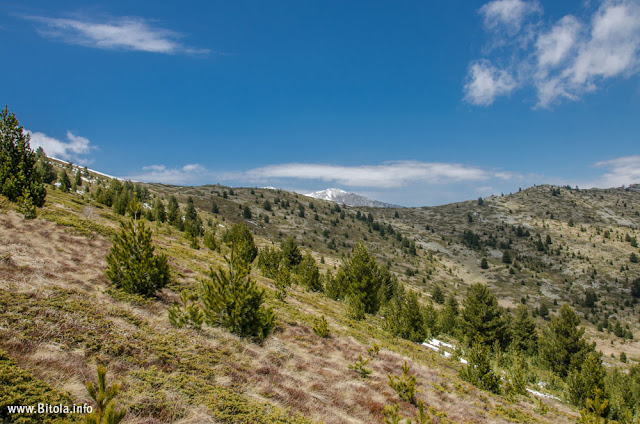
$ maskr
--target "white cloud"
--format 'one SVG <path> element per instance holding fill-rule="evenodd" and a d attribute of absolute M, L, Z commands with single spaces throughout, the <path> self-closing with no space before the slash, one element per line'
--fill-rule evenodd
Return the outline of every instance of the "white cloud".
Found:
<path fill-rule="evenodd" d="M 74 134 L 70 131 L 67 131 L 67 141 L 62 141 L 39 132 L 26 131 L 30 136 L 30 145 L 34 151 L 41 146 L 47 155 L 56 158 L 66 160 L 87 161 L 83 156 L 88 154 L 96 147 L 91 144 L 89 139 Z"/>
<path fill-rule="evenodd" d="M 176 32 L 150 25 L 145 19 L 133 17 L 122 17 L 103 22 L 87 19 L 56 18 L 36 16 L 24 16 L 24 18 L 41 24 L 37 29 L 40 34 L 45 37 L 55 39 L 71 44 L 76 44 L 88 47 L 111 50 L 127 50 L 169 54 L 184 53 L 190 54 L 209 53 L 208 49 L 196 49 L 182 44 L 179 40 L 183 36 Z"/>
<path fill-rule="evenodd" d="M 607 188 L 640 183 L 640 156 L 628 156 L 599 162 L 594 165 L 597 167 L 607 168 L 609 170 L 598 180 L 588 185 L 598 187 Z"/>
<path fill-rule="evenodd" d="M 604 80 L 616 77 L 633 75 L 640 71 L 640 0 L 603 0 L 586 22 L 572 15 L 567 15 L 548 26 L 542 20 L 530 26 L 527 33 L 516 37 L 527 41 L 504 43 L 514 48 L 499 60 L 510 65 L 500 68 L 488 64 L 487 59 L 472 62 L 467 75 L 468 83 L 464 86 L 465 101 L 478 105 L 490 105 L 496 97 L 510 93 L 514 88 L 532 86 L 537 92 L 537 107 L 548 108 L 562 99 L 577 100 L 587 93 L 597 90 Z M 514 16 L 514 22 L 518 22 L 516 0 L 507 2 L 491 2 L 481 8 L 486 18 L 491 15 L 500 22 L 506 16 Z M 503 90 L 491 90 L 493 81 L 500 75 L 516 75 L 515 80 Z M 471 83 L 478 79 L 478 95 L 473 95 Z M 534 43 L 526 42 L 533 39 Z M 484 67 L 477 66 L 484 63 Z"/>
<path fill-rule="evenodd" d="M 187 185 L 210 184 L 216 180 L 216 174 L 199 164 L 188 164 L 178 168 L 168 168 L 164 165 L 152 165 L 143 167 L 142 172 L 125 178 L 130 179 L 135 181 L 152 182 L 180 185 Z"/>
<path fill-rule="evenodd" d="M 487 28 L 492 29 L 497 29 L 504 28 L 511 32 L 515 32 L 519 31 L 525 18 L 529 15 L 543 11 L 540 5 L 537 1 L 530 2 L 519 0 L 496 0 L 488 3 L 481 7 L 479 11 L 484 17 L 484 23 Z"/>
<path fill-rule="evenodd" d="M 413 161 L 398 161 L 394 162 L 387 162 L 379 165 L 349 166 L 294 163 L 268 166 L 254 169 L 245 172 L 243 177 L 258 181 L 277 178 L 289 178 L 315 180 L 336 183 L 346 186 L 359 187 L 394 188 L 419 183 L 443 183 L 487 180 L 491 178 L 504 178 L 505 174 L 497 173 L 479 168 L 459 164 L 441 163 L 432 163 Z"/>
<path fill-rule="evenodd" d="M 493 103 L 496 97 L 507 94 L 516 88 L 516 84 L 514 79 L 509 73 L 494 66 L 488 60 L 480 60 L 470 66 L 469 72 L 467 78 L 467 82 L 464 87 L 465 96 L 465 100 L 471 104 L 487 106 Z"/>

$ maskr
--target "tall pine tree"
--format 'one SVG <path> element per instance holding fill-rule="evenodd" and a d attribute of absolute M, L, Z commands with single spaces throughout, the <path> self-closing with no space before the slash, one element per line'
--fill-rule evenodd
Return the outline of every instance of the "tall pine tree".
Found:
<path fill-rule="evenodd" d="M 13 113 L 9 112 L 6 106 L 0 113 L 0 193 L 13 202 L 29 202 L 38 207 L 44 204 L 46 193 L 41 176 L 36 167 L 37 156 L 30 146 L 30 136 L 25 132 Z"/>

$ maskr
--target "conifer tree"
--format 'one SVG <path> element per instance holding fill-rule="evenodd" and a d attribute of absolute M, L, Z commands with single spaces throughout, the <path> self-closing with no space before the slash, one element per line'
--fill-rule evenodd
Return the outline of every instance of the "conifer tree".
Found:
<path fill-rule="evenodd" d="M 59 174 L 58 181 L 60 184 L 59 189 L 64 192 L 68 192 L 71 188 L 71 182 L 65 170 L 64 169 L 60 169 Z"/>
<path fill-rule="evenodd" d="M 594 352 L 589 352 L 586 357 L 579 370 L 575 369 L 571 370 L 567 377 L 568 389 L 568 396 L 571 403 L 578 406 L 584 406 L 588 398 L 592 398 L 596 395 L 596 391 L 603 391 L 605 387 L 604 382 L 605 373 L 601 361 L 600 355 Z"/>
<path fill-rule="evenodd" d="M 75 181 L 74 179 L 75 184 L 77 187 L 81 187 L 82 185 L 82 180 L 81 171 L 78 169 L 75 175 Z"/>
<path fill-rule="evenodd" d="M 203 239 L 204 246 L 211 250 L 217 250 L 218 248 L 218 244 L 215 237 L 216 231 L 215 225 L 214 227 L 209 228 L 205 231 Z"/>
<path fill-rule="evenodd" d="M 427 332 L 428 326 L 425 321 L 426 310 L 419 304 L 416 293 L 412 291 L 406 293 L 402 289 L 387 305 L 383 310 L 385 317 L 385 326 L 388 331 L 395 336 L 420 343 L 424 341 L 427 336 Z"/>
<path fill-rule="evenodd" d="M 288 288 L 291 286 L 291 274 L 289 269 L 283 262 L 277 267 L 277 271 L 275 277 L 273 278 L 276 289 L 276 297 L 280 300 L 284 300 L 286 297 Z"/>
<path fill-rule="evenodd" d="M 521 304 L 516 308 L 514 316 L 510 323 L 511 346 L 515 349 L 530 354 L 534 354 L 537 350 L 537 340 L 536 323 L 532 316 L 530 315 L 526 306 Z"/>
<path fill-rule="evenodd" d="M 471 342 L 477 333 L 481 335 L 483 340 L 488 346 L 492 346 L 496 341 L 504 348 L 508 344 L 509 340 L 507 329 L 507 324 L 503 316 L 502 310 L 498 305 L 496 296 L 490 292 L 487 286 L 480 283 L 470 285 L 464 302 L 464 308 L 461 315 L 461 329 L 463 333 Z"/>
<path fill-rule="evenodd" d="M 445 300 L 445 295 L 439 285 L 435 285 L 432 290 L 431 296 L 433 301 L 436 303 L 440 304 L 444 304 Z"/>
<path fill-rule="evenodd" d="M 281 265 L 288 268 L 286 263 L 283 260 L 282 252 L 276 248 L 272 248 L 267 246 L 260 250 L 258 257 L 257 265 L 260 270 L 265 277 L 273 279 L 278 275 L 279 269 Z"/>
<path fill-rule="evenodd" d="M 106 376 L 107 370 L 103 365 L 97 365 L 97 374 L 98 378 L 97 387 L 91 382 L 86 382 L 86 388 L 90 396 L 96 404 L 95 410 L 90 414 L 85 415 L 84 420 L 84 424 L 119 424 L 123 419 L 127 412 L 125 408 L 119 409 L 115 407 L 115 397 L 119 394 L 120 386 L 117 382 L 108 387 L 106 383 Z"/>
<path fill-rule="evenodd" d="M 265 339 L 275 326 L 275 317 L 272 310 L 263 306 L 265 293 L 263 289 L 259 288 L 250 276 L 250 263 L 236 257 L 242 249 L 231 248 L 231 258 L 227 260 L 227 270 L 220 268 L 216 270 L 211 269 L 208 280 L 202 282 L 201 298 L 204 308 L 205 319 L 208 324 L 220 326 L 241 337 L 249 337 L 259 340 Z"/>
<path fill-rule="evenodd" d="M 489 348 L 479 333 L 476 333 L 471 348 L 468 353 L 468 363 L 460 372 L 460 377 L 464 380 L 482 389 L 495 393 L 500 393 L 500 379 L 494 372 L 491 367 L 489 352 Z"/>
<path fill-rule="evenodd" d="M 22 202 L 29 201 L 39 208 L 44 204 L 46 193 L 41 176 L 36 167 L 37 156 L 30 146 L 30 135 L 23 130 L 14 114 L 9 112 L 6 106 L 0 113 L 0 194 L 6 197 L 13 202 L 17 202 L 20 197 Z"/>
<path fill-rule="evenodd" d="M 379 277 L 381 281 L 381 285 L 379 290 L 380 304 L 383 305 L 388 303 L 394 297 L 400 293 L 401 287 L 396 276 L 392 274 L 387 266 L 379 266 Z"/>
<path fill-rule="evenodd" d="M 152 213 L 155 221 L 157 221 L 163 223 L 166 221 L 167 217 L 164 204 L 162 200 L 160 198 L 156 198 L 153 208 Z"/>
<path fill-rule="evenodd" d="M 584 338 L 585 329 L 579 326 L 581 320 L 569 305 L 565 303 L 561 306 L 557 315 L 551 317 L 551 322 L 543 329 L 543 335 L 539 342 L 540 362 L 545 366 L 562 377 L 566 377 L 571 370 L 580 369 L 588 353 L 594 350 L 593 346 L 587 344 Z"/>
<path fill-rule="evenodd" d="M 380 306 L 380 289 L 382 285 L 382 280 L 377 263 L 373 257 L 368 252 L 363 243 L 359 242 L 354 247 L 349 260 L 344 261 L 337 274 L 338 286 L 344 290 L 342 295 L 346 298 L 349 304 L 351 313 L 349 314 L 355 319 L 362 319 L 365 313 L 376 314 Z"/>
<path fill-rule="evenodd" d="M 180 212 L 179 204 L 178 203 L 176 197 L 172 195 L 169 197 L 167 209 L 167 221 L 173 226 L 181 230 L 185 227 L 184 226 Z"/>
<path fill-rule="evenodd" d="M 187 200 L 187 205 L 185 209 L 184 228 L 185 233 L 187 237 L 192 240 L 197 240 L 197 237 L 202 236 L 204 231 L 203 225 L 201 220 L 195 208 L 193 198 L 189 196 Z"/>
<path fill-rule="evenodd" d="M 151 231 L 144 226 L 144 221 L 135 222 L 130 220 L 121 224 L 121 232 L 115 236 L 113 245 L 106 257 L 108 268 L 106 272 L 107 278 L 113 282 L 116 286 L 129 293 L 135 293 L 150 296 L 170 282 L 170 273 L 167 258 L 164 254 L 154 254 L 154 247 L 151 240 Z"/>
<path fill-rule="evenodd" d="M 302 254 L 301 254 L 297 244 L 295 238 L 291 236 L 289 236 L 282 242 L 280 247 L 282 252 L 282 256 L 284 259 L 288 267 L 292 268 L 297 266 L 302 260 Z"/>
<path fill-rule="evenodd" d="M 245 224 L 242 222 L 238 224 L 234 224 L 224 235 L 223 241 L 236 253 L 231 256 L 235 266 L 240 263 L 241 263 L 243 267 L 250 266 L 256 257 L 258 252 L 252 233 Z"/>
<path fill-rule="evenodd" d="M 442 310 L 439 316 L 439 321 L 438 325 L 440 332 L 451 335 L 455 335 L 457 330 L 457 324 L 459 313 L 459 307 L 458 302 L 454 295 L 451 292 L 447 297 L 444 308 Z"/>
<path fill-rule="evenodd" d="M 41 175 L 43 183 L 49 184 L 55 181 L 57 177 L 54 167 L 48 159 L 42 147 L 38 147 L 36 151 L 37 161 L 37 172 Z"/>
<path fill-rule="evenodd" d="M 316 292 L 322 292 L 323 288 L 318 267 L 315 260 L 310 253 L 304 255 L 302 260 L 296 269 L 298 274 L 300 283 L 308 289 L 308 290 Z"/>

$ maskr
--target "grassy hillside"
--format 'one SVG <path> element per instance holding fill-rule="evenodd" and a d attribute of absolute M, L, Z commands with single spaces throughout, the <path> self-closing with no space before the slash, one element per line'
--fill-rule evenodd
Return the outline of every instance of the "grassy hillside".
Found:
<path fill-rule="evenodd" d="M 95 364 L 106 364 L 111 378 L 123 382 L 119 402 L 128 408 L 127 423 L 382 422 L 385 405 L 398 405 L 401 415 L 415 417 L 417 406 L 401 400 L 388 383 L 388 374 L 399 375 L 406 360 L 417 380 L 417 399 L 423 402 L 435 422 L 574 422 L 579 410 L 563 401 L 563 385 L 535 366 L 527 380 L 528 387 L 558 397 L 493 395 L 459 379 L 461 365 L 456 353 L 448 358 L 423 346 L 388 334 L 383 317 L 371 314 L 359 322 L 348 318 L 347 305 L 293 284 L 285 300 L 276 299 L 274 283 L 253 266 L 252 275 L 267 292 L 267 301 L 278 317 L 277 329 L 260 345 L 233 335 L 221 328 L 205 326 L 200 330 L 172 327 L 167 312 L 183 290 L 195 295 L 211 267 L 223 266 L 228 249 L 221 241 L 224 231 L 235 223 L 246 222 L 260 246 L 276 246 L 292 235 L 302 250 L 311 252 L 323 272 L 335 272 L 357 242 L 362 240 L 371 253 L 427 305 L 436 286 L 462 300 L 470 283 L 485 282 L 508 309 L 521 303 L 538 312 L 538 326 L 547 324 L 543 304 L 553 315 L 561 303 L 570 302 L 583 318 L 582 323 L 610 366 L 626 368 L 640 361 L 639 303 L 630 296 L 631 282 L 640 275 L 640 264 L 629 261 L 640 226 L 640 192 L 632 190 L 575 190 L 545 186 L 534 187 L 512 195 L 430 208 L 375 209 L 346 207 L 279 190 L 211 186 L 183 187 L 144 183 L 146 204 L 174 195 L 183 208 L 190 196 L 206 228 L 215 229 L 220 249 L 194 248 L 183 232 L 166 223 L 150 222 L 157 251 L 167 254 L 175 279 L 153 299 L 130 295 L 113 288 L 105 276 L 105 257 L 122 220 L 129 219 L 96 200 L 97 187 L 108 188 L 109 179 L 90 173 L 76 193 L 65 193 L 48 185 L 47 201 L 35 220 L 25 220 L 7 200 L 0 205 L 0 347 L 14 372 L 24 373 L 79 403 L 90 401 L 83 382 L 95 379 Z M 360 356 L 369 360 L 370 377 L 363 378 L 349 368 Z M 330 338 L 315 335 L 311 328 L 322 315 L 329 321 Z M 618 321 L 626 334 L 621 337 L 613 332 Z M 502 262 L 505 250 L 512 256 L 511 264 Z M 628 363 L 619 361 L 620 352 L 626 353 Z M 596 296 L 585 303 L 587 291 Z M 486 257 L 488 270 L 479 266 Z M 443 337 L 458 346 L 459 340 Z"/>

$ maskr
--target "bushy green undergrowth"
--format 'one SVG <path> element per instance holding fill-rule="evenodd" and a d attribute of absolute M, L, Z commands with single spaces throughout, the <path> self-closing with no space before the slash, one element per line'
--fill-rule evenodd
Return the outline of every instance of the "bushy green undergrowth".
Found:
<path fill-rule="evenodd" d="M 14 360 L 9 357 L 6 352 L 0 350 L 0 421 L 4 423 L 55 423 L 76 422 L 74 415 L 56 414 L 10 414 L 7 407 L 15 405 L 36 406 L 40 403 L 55 405 L 61 404 L 70 406 L 74 404 L 73 398 L 68 393 L 60 393 L 42 381 L 36 378 L 29 372 L 19 367 Z"/>

